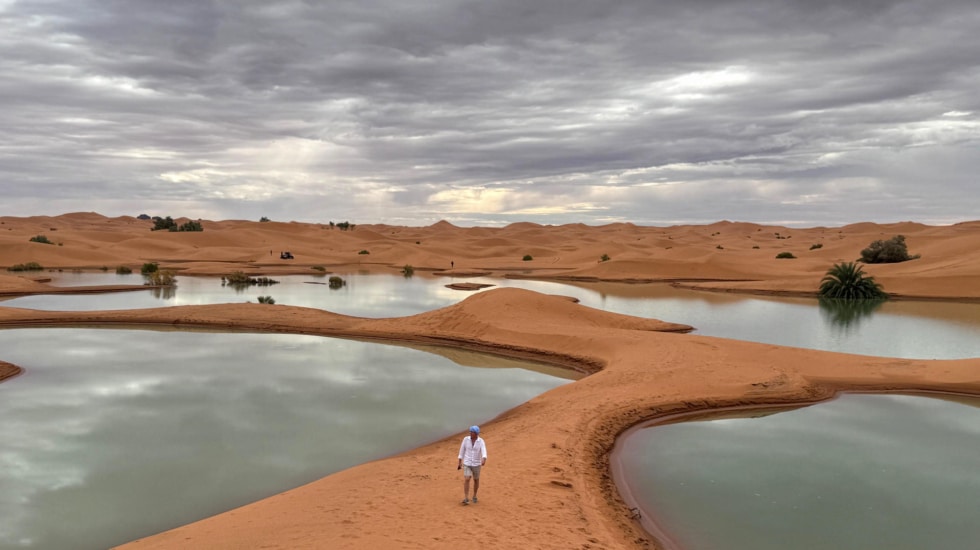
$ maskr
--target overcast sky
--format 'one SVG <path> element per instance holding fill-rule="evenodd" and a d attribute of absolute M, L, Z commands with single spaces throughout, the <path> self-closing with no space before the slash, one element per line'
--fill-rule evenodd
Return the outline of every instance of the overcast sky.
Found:
<path fill-rule="evenodd" d="M 291 0 L 0 0 L 0 215 L 48 215 L 91 210 L 108 216 L 148 214 L 210 219 L 259 219 L 426 225 L 444 219 L 461 226 L 500 225 L 513 222 L 665 225 L 733 220 L 801 226 L 913 220 L 937 225 L 980 218 L 980 4 L 975 0 Z"/>

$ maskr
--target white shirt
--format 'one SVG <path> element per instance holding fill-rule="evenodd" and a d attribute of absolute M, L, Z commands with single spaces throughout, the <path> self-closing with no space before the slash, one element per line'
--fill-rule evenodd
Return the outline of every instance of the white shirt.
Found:
<path fill-rule="evenodd" d="M 483 439 L 479 435 L 474 443 L 468 435 L 462 440 L 458 458 L 463 460 L 463 465 L 468 466 L 481 466 L 483 462 L 487 457 L 486 445 Z"/>

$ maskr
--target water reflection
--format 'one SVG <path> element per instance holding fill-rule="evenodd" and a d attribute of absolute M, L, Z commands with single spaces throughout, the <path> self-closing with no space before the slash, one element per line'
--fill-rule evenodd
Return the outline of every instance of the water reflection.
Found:
<path fill-rule="evenodd" d="M 176 296 L 177 288 L 174 284 L 174 286 L 158 287 L 152 288 L 150 292 L 153 297 L 160 300 L 171 300 Z"/>
<path fill-rule="evenodd" d="M 822 317 L 834 327 L 845 332 L 857 329 L 861 321 L 871 316 L 875 311 L 879 309 L 886 300 L 881 299 L 857 300 L 848 300 L 824 298 L 818 298 L 818 304 Z"/>
<path fill-rule="evenodd" d="M 973 550 L 980 539 L 980 525 L 976 521 L 976 504 L 980 499 L 980 408 L 956 401 L 903 395 L 846 395 L 831 402 L 757 418 L 739 418 L 670 424 L 636 431 L 622 441 L 617 456 L 645 518 L 654 518 L 684 550 L 712 549 L 759 550 L 792 548 L 875 550 L 938 548 L 950 550 Z"/>
<path fill-rule="evenodd" d="M 980 357 L 980 304 L 901 301 L 890 300 L 876 307 L 872 314 L 827 312 L 810 298 L 782 298 L 684 290 L 661 284 L 592 283 L 588 284 L 475 277 L 464 281 L 501 287 L 515 287 L 577 298 L 583 305 L 620 313 L 692 325 L 698 334 L 771 344 L 860 354 L 921 359 Z M 277 276 L 282 283 L 266 288 L 250 287 L 240 292 L 221 286 L 218 278 L 180 277 L 176 293 L 166 299 L 155 298 L 148 291 L 92 295 L 43 295 L 22 297 L 0 302 L 11 307 L 66 310 L 121 309 L 257 301 L 259 296 L 270 295 L 280 304 L 319 308 L 347 315 L 371 318 L 409 316 L 453 304 L 472 294 L 444 287 L 455 279 L 417 276 L 344 274 L 347 286 L 331 291 L 320 276 Z M 108 274 L 63 274 L 53 284 L 139 284 L 139 277 Z"/>
<path fill-rule="evenodd" d="M 0 329 L 0 346 L 5 360 L 24 366 L 25 373 L 0 385 L 0 548 L 104 548 L 203 518 L 313 480 L 333 472 L 442 438 L 484 421 L 574 377 L 559 378 L 524 368 L 530 365 L 518 361 L 462 354 L 460 363 L 452 362 L 453 353 L 435 355 L 404 347 L 297 335 L 86 329 Z M 466 368 L 466 363 L 491 368 Z"/>

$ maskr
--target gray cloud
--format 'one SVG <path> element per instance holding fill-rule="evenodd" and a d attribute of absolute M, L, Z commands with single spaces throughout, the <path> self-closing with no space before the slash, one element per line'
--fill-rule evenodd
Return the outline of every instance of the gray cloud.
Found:
<path fill-rule="evenodd" d="M 980 8 L 964 1 L 778 2 L 774 0 L 569 2 L 565 1 L 310 1 L 0 0 L 0 101 L 0 190 L 4 197 L 0 214 L 53 214 L 81 210 L 113 215 L 143 213 L 211 218 L 338 219 L 420 225 L 444 219 L 463 225 L 533 221 L 544 223 L 631 221 L 644 224 L 697 223 L 727 219 L 804 225 L 913 219 L 931 224 L 974 219 L 980 203 L 975 174 L 980 173 L 980 34 Z"/>

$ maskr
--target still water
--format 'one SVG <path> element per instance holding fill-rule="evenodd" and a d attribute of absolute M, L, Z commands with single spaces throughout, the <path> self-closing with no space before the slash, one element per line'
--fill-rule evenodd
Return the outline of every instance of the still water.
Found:
<path fill-rule="evenodd" d="M 49 328 L 0 330 L 0 357 L 25 368 L 25 373 L 0 385 L 0 549 L 90 549 L 105 548 L 225 511 L 354 465 L 402 451 L 464 430 L 570 380 L 563 370 L 453 351 L 454 362 L 441 355 L 404 347 L 300 335 Z M 454 469 L 455 455 L 446 457 L 447 468 Z"/>
<path fill-rule="evenodd" d="M 790 346 L 873 355 L 909 358 L 959 358 L 980 356 L 980 304 L 964 304 L 904 301 L 883 303 L 862 311 L 841 311 L 820 307 L 814 299 L 773 298 L 680 290 L 667 285 L 585 284 L 572 285 L 553 282 L 475 278 L 459 280 L 523 288 L 541 292 L 575 297 L 584 305 L 605 310 L 693 325 L 699 334 Z M 66 310 L 107 309 L 124 309 L 180 305 L 256 301 L 259 296 L 272 295 L 277 303 L 321 308 L 343 314 L 366 317 L 392 317 L 410 315 L 450 305 L 467 297 L 470 293 L 447 289 L 444 285 L 454 280 L 417 277 L 408 279 L 395 275 L 344 274 L 347 286 L 334 290 L 324 285 L 325 277 L 305 276 L 289 276 L 277 277 L 281 284 L 237 290 L 222 286 L 219 278 L 181 277 L 174 292 L 142 291 L 121 294 L 32 296 L 0 301 L 0 306 Z M 623 472 L 639 497 L 651 499 L 667 493 L 673 497 L 676 488 L 664 490 L 661 485 L 647 490 L 644 476 L 658 474 L 668 458 L 640 447 L 627 454 L 635 461 L 631 465 L 623 464 Z M 290 417 L 299 414 L 286 405 L 293 402 L 291 398 L 279 399 L 273 395 L 261 396 L 265 391 L 257 391 L 258 397 L 240 396 L 241 406 L 268 407 L 272 415 L 283 415 L 285 427 L 275 429 L 282 432 L 294 429 L 299 440 L 304 433 L 323 431 L 316 417 L 305 427 L 301 424 L 292 425 Z M 142 279 L 137 275 L 119 276 L 112 274 L 59 274 L 53 283 L 61 285 L 140 284 Z M 880 405 L 870 405 L 876 412 L 849 411 L 835 416 L 842 424 L 836 428 L 824 428 L 828 433 L 837 430 L 850 434 L 849 444 L 861 440 L 877 440 L 882 427 L 874 427 L 859 435 L 853 431 L 864 422 L 854 422 L 846 415 L 878 416 L 883 409 L 874 409 Z M 228 413 L 203 424 L 212 426 L 212 435 L 202 436 L 201 440 L 224 439 L 229 428 L 218 421 L 231 422 L 231 426 L 249 427 L 257 413 L 249 414 Z M 389 358 L 371 358 L 359 372 L 365 372 L 364 380 L 391 376 L 390 372 L 373 361 L 403 364 L 410 349 L 397 348 Z M 687 501 L 696 503 L 691 510 L 673 513 L 680 523 L 696 521 L 699 530 L 706 518 L 712 531 L 715 527 L 716 515 L 707 516 L 699 512 L 704 497 L 694 493 Z M 459 430 L 449 413 L 450 422 L 440 431 L 429 436 L 415 433 L 401 441 L 401 445 L 383 452 L 388 453 L 416 446 L 420 442 L 438 438 Z M 658 430 L 642 430 L 656 435 L 656 444 L 650 444 L 651 449 L 678 453 L 680 463 L 693 462 L 686 453 L 685 442 L 661 443 Z M 802 538 L 784 539 L 778 530 L 766 540 L 783 541 L 775 547 L 826 548 L 809 542 L 807 530 L 800 528 L 799 532 Z M 744 459 L 749 464 L 761 464 L 766 456 L 777 458 L 805 446 L 786 439 L 785 449 L 770 451 Z M 357 408 L 347 414 L 325 413 L 335 418 L 359 417 L 366 423 L 385 424 L 384 419 Z M 488 412 L 487 417 L 521 402 L 553 386 L 544 384 Z M 846 485 L 855 473 L 818 477 L 820 486 L 832 487 L 841 483 Z M 767 548 L 750 543 L 738 547 L 709 541 L 702 546 L 685 546 L 685 548 Z M 104 334 L 115 331 L 85 331 L 81 329 L 71 329 L 56 337 L 57 341 L 69 341 L 69 336 L 89 332 Z M 150 348 L 158 350 L 148 355 L 141 349 L 129 350 L 133 357 L 164 356 L 168 351 L 162 348 Z M 313 470 L 307 470 L 306 479 L 314 479 L 335 470 L 321 471 L 314 468 L 321 463 L 313 460 Z M 709 472 L 710 486 L 722 476 L 739 478 L 742 474 L 724 472 L 714 476 L 706 468 L 699 472 Z M 241 359 L 230 359 L 224 377 L 242 368 Z M 670 515 L 665 505 L 642 504 L 651 508 L 658 517 Z M 55 492 L 49 488 L 39 492 L 59 496 L 47 499 L 64 503 L 67 492 Z M 348 349 L 335 352 L 323 352 L 323 356 L 343 358 L 355 353 Z M 293 347 L 279 347 L 274 360 L 280 364 Z M 243 497 L 241 502 L 247 502 L 283 488 L 281 484 L 259 495 Z M 774 429 L 753 426 L 746 433 L 780 433 Z M 771 509 L 765 511 L 769 522 L 777 525 L 783 522 Z M 781 413 L 770 418 L 819 410 L 827 404 L 789 413 Z M 5 414 L 3 396 L 8 383 L 0 385 L 0 414 Z M 198 371 L 193 368 L 174 378 L 173 385 Z M 846 491 L 853 488 L 843 486 L 844 496 L 833 496 L 831 501 L 851 500 Z M 214 512 L 208 511 L 187 519 L 174 519 L 173 526 Z M 110 477 L 111 472 L 125 467 L 116 465 L 104 470 L 101 477 Z M 150 486 L 133 492 L 137 496 L 157 490 Z M 148 375 L 159 376 L 160 366 L 156 364 L 148 370 Z M 219 334 L 206 335 L 207 346 L 211 347 Z M 725 511 L 718 511 L 717 523 L 725 526 Z M 11 360 L 5 344 L 0 340 L 4 360 Z M 870 535 L 851 533 L 854 540 L 864 541 Z M 255 468 L 265 471 L 274 460 L 270 459 Z M 4 525 L 0 519 L 0 547 L 4 544 Z M 764 526 L 741 529 L 757 533 L 765 531 Z M 927 407 L 912 414 L 929 415 L 932 409 Z M 100 347 L 87 352 L 97 357 L 104 350 Z M 68 391 L 83 382 L 71 381 L 64 391 Z M 215 488 L 214 494 L 220 496 L 227 492 L 226 488 Z M 848 463 L 850 454 L 844 453 L 835 455 Z M 474 386 L 484 387 L 498 382 L 477 382 Z M 6 493 L 4 480 L 0 477 L 0 494 Z M 371 349 L 386 347 L 375 344 L 359 344 Z M 932 545 L 918 546 L 895 546 L 896 548 L 939 547 Z M 824 449 L 838 449 L 842 446 L 826 443 Z M 728 456 L 723 443 L 718 450 L 721 456 Z M 357 457 L 344 465 L 350 465 L 367 459 Z M 828 463 L 835 461 L 833 452 L 824 457 Z M 426 361 L 436 362 L 442 358 L 430 359 L 430 355 L 422 354 Z M 220 364 L 217 358 L 206 359 L 207 364 Z M 816 527 L 817 537 L 824 537 L 824 529 Z M 178 432 L 177 428 L 161 429 L 161 433 Z M 227 509 L 227 504 L 216 504 L 216 511 Z M 916 515 L 919 511 L 906 511 L 901 517 Z M 148 533 L 144 531 L 135 535 L 122 537 L 127 540 Z M 92 377 L 93 384 L 106 375 L 99 374 Z M 637 445 L 632 437 L 621 444 Z M 54 334 L 53 328 L 39 332 L 45 335 Z M 146 345 L 152 346 L 158 337 L 152 336 Z M 190 348 L 200 348 L 205 343 L 188 344 Z M 462 369 L 469 382 L 471 369 Z M 862 548 L 838 543 L 839 548 Z M 108 405 L 91 405 L 95 409 L 112 407 Z M 548 382 L 555 385 L 565 382 L 555 379 Z M 183 401 L 190 401 L 201 397 L 183 397 Z M 294 451 L 288 451 L 288 456 L 289 461 L 293 460 Z M 868 506 L 882 509 L 882 502 Z M 974 491 L 971 502 L 976 502 L 978 493 Z M 231 349 L 239 344 L 217 346 Z M 294 480 L 287 478 L 286 486 L 292 486 Z M 919 540 L 917 536 L 904 536 L 909 540 Z M 116 345 L 114 341 L 103 345 L 107 348 Z M 695 487 L 699 482 L 692 480 L 686 482 Z M 322 366 L 322 358 L 311 363 Z M 792 477 L 792 466 L 789 474 L 779 474 L 785 477 Z M 787 530 L 794 523 L 787 518 Z M 304 416 L 314 414 L 304 408 Z M 228 456 L 223 456 L 218 462 L 228 461 Z M 26 374 L 14 381 L 27 380 Z M 935 421 L 943 421 L 944 416 L 938 415 Z M 800 433 L 808 433 L 807 429 L 797 428 Z M 164 465 L 159 468 L 166 473 L 168 466 Z M 313 341 L 331 341 L 314 337 Z M 433 401 L 432 396 L 418 398 Z M 919 446 L 913 439 L 908 445 Z M 376 398 L 379 404 L 388 399 Z M 168 462 L 181 462 L 171 457 Z M 101 356 L 96 362 L 105 364 Z M 335 371 L 330 361 L 329 371 Z M 699 436 L 688 441 L 700 441 Z M 280 336 L 265 335 L 274 338 L 284 338 Z M 128 336 L 119 340 L 133 340 Z M 968 465 L 976 470 L 976 463 Z M 255 377 L 266 376 L 256 372 Z M 249 356 L 259 352 L 251 350 Z M 307 401 L 317 401 L 312 396 Z M 883 547 L 863 546 L 874 549 Z M 747 441 L 743 435 L 739 441 Z M 735 524 L 743 524 L 740 518 Z M 844 532 L 852 532 L 849 526 Z M 849 452 L 857 453 L 856 447 Z M 291 409 L 281 413 L 282 408 Z M 387 440 L 388 436 L 377 436 Z"/>
<path fill-rule="evenodd" d="M 921 359 L 945 359 L 980 357 L 980 304 L 901 301 L 889 301 L 864 311 L 835 311 L 819 306 L 815 299 L 766 297 L 690 291 L 660 284 L 638 285 L 607 283 L 571 285 L 556 282 L 481 278 L 469 278 L 457 280 L 533 290 L 544 293 L 573 296 L 586 306 L 620 313 L 692 325 L 698 334 L 780 345 L 869 355 Z M 239 290 L 222 285 L 219 278 L 180 277 L 173 292 L 147 291 L 88 295 L 35 295 L 0 301 L 0 306 L 55 310 L 125 309 L 252 301 L 257 302 L 259 296 L 272 296 L 276 303 L 319 308 L 346 315 L 377 318 L 412 315 L 456 303 L 472 294 L 444 287 L 455 279 L 352 274 L 343 276 L 348 285 L 340 289 L 328 289 L 324 276 L 281 276 L 277 285 Z M 115 284 L 142 284 L 140 275 L 90 274 L 54 274 L 53 284 L 64 286 Z"/>
<path fill-rule="evenodd" d="M 636 430 L 618 443 L 617 457 L 644 517 L 652 519 L 678 547 L 688 550 L 783 550 L 790 547 L 817 550 L 975 550 L 980 542 L 978 515 L 980 484 L 980 399 L 964 402 L 918 396 L 846 394 L 830 402 L 755 418 L 732 418 L 661 425 Z"/>

